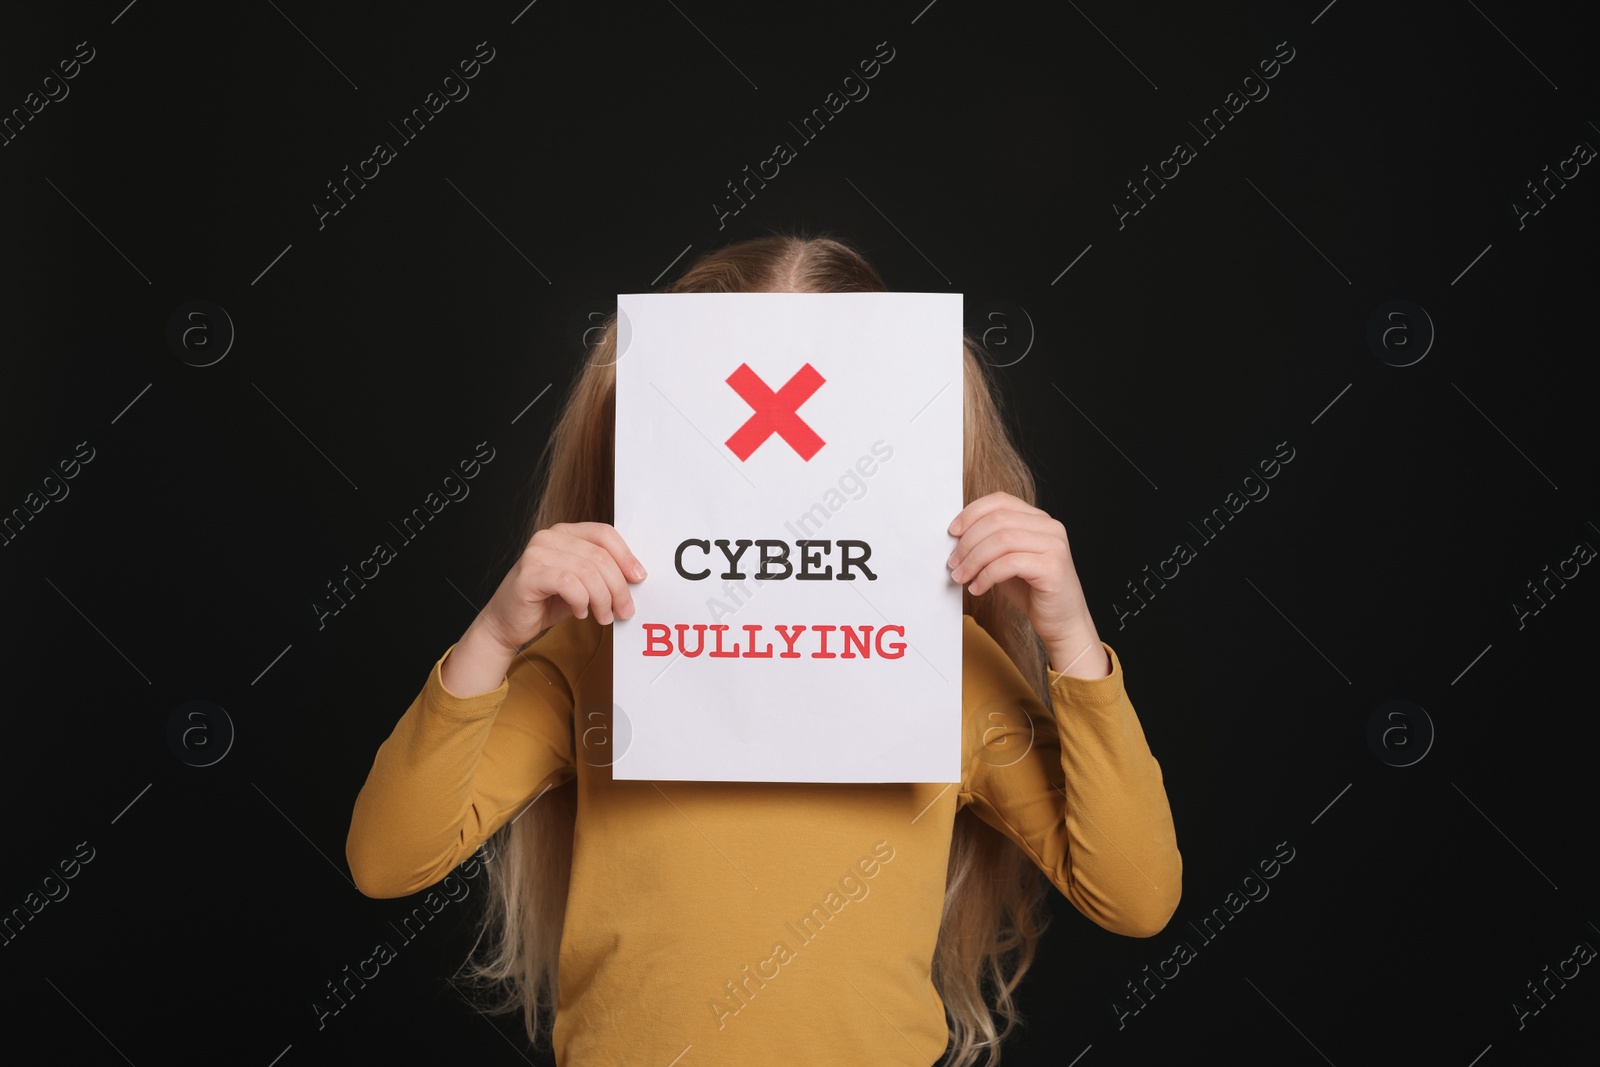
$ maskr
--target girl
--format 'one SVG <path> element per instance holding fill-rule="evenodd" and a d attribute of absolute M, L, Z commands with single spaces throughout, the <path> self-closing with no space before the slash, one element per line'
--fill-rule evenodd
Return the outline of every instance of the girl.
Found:
<path fill-rule="evenodd" d="M 1034 506 L 1033 479 L 1010 439 L 975 341 L 964 337 L 964 509 L 952 519 L 951 577 L 963 591 L 963 780 L 957 785 L 615 781 L 610 773 L 611 621 L 633 615 L 630 585 L 649 578 L 610 523 L 616 339 L 613 317 L 576 380 L 542 461 L 545 482 L 525 550 L 465 633 L 443 655 L 379 752 L 354 807 L 346 854 L 360 891 L 376 898 L 413 894 L 439 881 L 492 836 L 488 901 L 471 974 L 497 994 L 495 1010 L 520 1010 L 533 1043 L 549 1028 L 558 1065 L 887 1064 L 928 1067 L 947 1054 L 950 1067 L 998 1061 L 1002 1039 L 1020 1019 L 1013 998 L 1047 920 L 1045 879 L 1094 922 L 1115 933 L 1148 938 L 1164 928 L 1180 900 L 1181 862 L 1161 774 L 1125 690 L 1120 662 L 1090 620 L 1062 524 Z M 884 292 L 878 273 L 853 249 L 834 239 L 775 236 L 737 243 L 705 255 L 665 292 Z"/>

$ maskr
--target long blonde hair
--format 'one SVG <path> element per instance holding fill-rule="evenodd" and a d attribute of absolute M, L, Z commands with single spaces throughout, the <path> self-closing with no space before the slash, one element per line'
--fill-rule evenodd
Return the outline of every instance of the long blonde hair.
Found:
<path fill-rule="evenodd" d="M 947 1067 L 971 1067 L 985 1050 L 998 1064 L 1001 1041 L 1021 1020 L 1012 994 L 1033 961 L 1037 942 L 1048 922 L 1046 881 L 1027 855 L 965 808 L 955 818 L 942 916 L 931 977 L 948 1013 L 951 1038 Z M 570 876 L 576 791 L 572 782 L 550 790 L 520 818 L 494 834 L 485 907 L 477 942 L 462 971 L 490 1012 L 521 1012 L 530 1040 L 536 1047 L 553 1024 L 558 956 Z M 539 465 L 543 487 L 518 550 L 538 531 L 560 522 L 612 521 L 616 332 L 613 314 L 578 372 Z M 861 254 L 840 239 L 782 234 L 729 244 L 702 256 L 663 292 L 882 292 L 887 286 Z M 1033 476 L 1008 434 L 997 394 L 977 341 L 964 334 L 964 502 L 1001 490 L 1034 504 Z M 1025 616 L 995 589 L 979 597 L 964 594 L 963 607 L 1003 648 L 1048 707 L 1044 652 Z"/>

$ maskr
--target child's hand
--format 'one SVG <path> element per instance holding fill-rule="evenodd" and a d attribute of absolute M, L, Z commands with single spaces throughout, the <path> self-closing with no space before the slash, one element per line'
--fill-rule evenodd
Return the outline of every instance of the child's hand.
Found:
<path fill-rule="evenodd" d="M 1024 613 L 1057 662 L 1058 650 L 1077 644 L 1095 632 L 1070 552 L 1065 527 L 1047 513 L 1003 492 L 995 492 L 969 503 L 954 520 L 947 531 L 960 539 L 948 562 L 954 580 L 965 585 L 975 598 L 996 586 L 1008 600 Z"/>
<path fill-rule="evenodd" d="M 497 641 L 514 652 L 550 627 L 570 616 L 586 618 L 591 612 L 601 625 L 632 617 L 634 607 L 628 582 L 643 580 L 646 571 L 611 524 L 586 522 L 573 524 L 561 523 L 536 532 L 479 617 Z"/>

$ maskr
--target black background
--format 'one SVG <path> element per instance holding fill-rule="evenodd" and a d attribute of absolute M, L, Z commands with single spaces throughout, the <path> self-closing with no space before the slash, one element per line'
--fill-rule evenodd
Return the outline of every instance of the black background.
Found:
<path fill-rule="evenodd" d="M 152 1064 L 197 1052 L 234 1064 L 338 1063 L 345 1057 L 520 1063 L 518 1023 L 478 1016 L 445 982 L 470 944 L 472 906 L 455 905 L 320 1030 L 310 1001 L 409 907 L 359 896 L 342 853 L 352 802 L 379 743 L 517 549 L 530 480 L 591 313 L 666 282 L 698 253 L 779 226 L 857 241 L 894 289 L 964 293 L 969 323 L 988 336 L 1047 510 L 1063 520 L 1101 635 L 1115 647 L 1168 790 L 1185 864 L 1184 900 L 1168 931 L 1146 942 L 1107 934 L 1055 897 L 1056 918 L 1020 995 L 1031 1023 L 1006 1049 L 1006 1063 L 1140 1063 L 1212 1049 L 1239 1063 L 1544 1062 L 1588 1034 L 1600 980 L 1585 969 L 1520 1028 L 1511 1001 L 1582 941 L 1598 944 L 1589 655 L 1597 579 L 1585 568 L 1518 626 L 1525 584 L 1600 538 L 1594 495 L 1589 327 L 1596 192 L 1587 166 L 1518 227 L 1524 184 L 1599 139 L 1591 43 L 1567 5 L 1312 3 L 1001 8 L 951 0 L 880 5 L 468 4 L 422 8 L 112 3 L 10 9 L 0 44 L 0 110 L 9 113 L 86 39 L 95 58 L 0 151 L 6 311 L 0 509 L 9 514 L 86 440 L 95 458 L 0 549 L 7 638 L 3 805 L 12 815 L 0 900 L 8 914 L 85 840 L 95 858 L 1 950 L 11 1048 L 35 1038 L 71 1062 Z M 486 439 L 496 459 L 412 546 L 320 630 L 311 601 Z M 393 163 L 321 228 L 311 204 L 483 40 L 496 57 Z M 725 229 L 712 204 L 884 40 L 895 58 Z M 223 706 L 238 735 L 220 763 L 187 766 L 167 740 L 173 709 L 195 698 Z M 237 334 L 225 359 L 195 368 L 166 339 L 169 316 L 191 299 L 224 307 Z M 1367 740 L 1373 710 L 1395 698 L 1423 707 L 1437 734 L 1420 762 L 1391 767 Z M 1399 368 L 1367 343 L 1369 317 L 1394 299 L 1424 308 L 1438 334 L 1422 360 Z M 1296 850 L 1270 891 L 1206 945 L 1188 931 L 1282 841 Z M 1210 545 L 1190 530 L 1283 441 L 1295 457 Z M 1295 56 L 1211 144 L 1191 129 L 1282 42 Z M 1111 1002 L 1184 939 L 1199 957 L 1121 1028 Z M 1120 229 L 1114 205 L 1182 139 L 1198 156 Z M 1127 586 L 1183 539 L 1199 553 L 1137 616 Z M 1390 761 L 1421 750 L 1416 716 L 1391 740 Z M 1413 311 L 1393 344 L 1422 344 L 1426 329 Z"/>

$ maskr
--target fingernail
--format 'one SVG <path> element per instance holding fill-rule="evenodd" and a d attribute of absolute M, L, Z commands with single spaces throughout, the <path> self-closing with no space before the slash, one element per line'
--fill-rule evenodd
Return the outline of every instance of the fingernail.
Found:
<path fill-rule="evenodd" d="M 643 580 L 647 575 L 643 565 L 636 562 L 632 569 L 633 577 L 637 580 Z"/>

